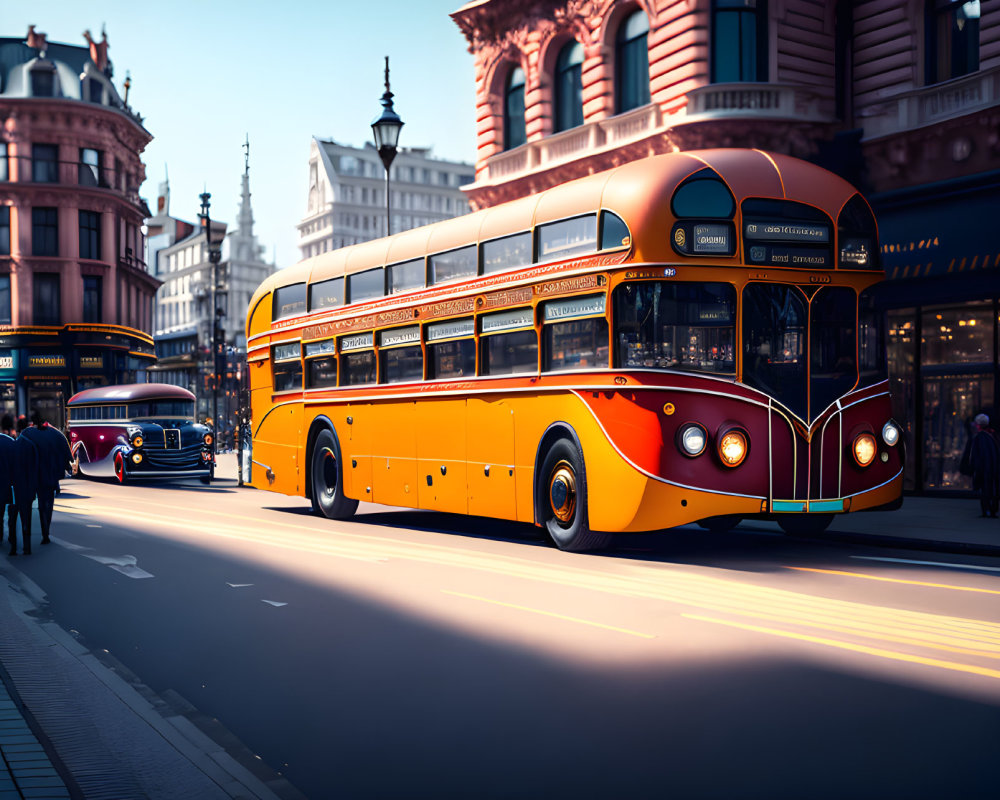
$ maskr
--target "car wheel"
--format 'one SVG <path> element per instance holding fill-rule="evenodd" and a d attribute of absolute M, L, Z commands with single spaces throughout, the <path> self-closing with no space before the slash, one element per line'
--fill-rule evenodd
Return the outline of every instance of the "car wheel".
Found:
<path fill-rule="evenodd" d="M 589 525 L 587 484 L 582 454 L 575 444 L 565 439 L 559 439 L 548 451 L 543 459 L 537 486 L 542 521 L 549 536 L 559 549 L 569 551 L 599 550 L 607 547 L 611 540 L 611 534 L 591 530 Z"/>
<path fill-rule="evenodd" d="M 311 461 L 311 492 L 312 506 L 314 513 L 333 519 L 348 518 L 354 514 L 358 506 L 358 501 L 344 496 L 339 445 L 333 433 L 328 430 L 322 430 L 314 443 Z"/>

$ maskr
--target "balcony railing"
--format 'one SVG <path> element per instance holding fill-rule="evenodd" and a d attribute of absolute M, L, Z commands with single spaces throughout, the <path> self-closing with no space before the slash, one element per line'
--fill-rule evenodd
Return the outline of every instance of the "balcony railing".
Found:
<path fill-rule="evenodd" d="M 765 83 L 730 83 L 726 84 L 709 84 L 690 90 L 687 95 L 688 103 L 685 110 L 685 123 L 703 119 L 736 118 L 769 119 L 794 119 L 800 121 L 832 121 L 834 116 L 833 98 L 830 93 L 802 86 Z"/>
<path fill-rule="evenodd" d="M 43 158 L 37 158 L 27 155 L 6 155 L 0 152 L 0 182 L 67 185 L 83 186 L 116 191 L 122 194 L 131 202 L 136 203 L 140 202 L 138 186 L 131 185 L 134 180 L 133 174 L 125 170 L 115 170 L 102 165 L 96 165 L 80 161 L 65 161 Z"/>
<path fill-rule="evenodd" d="M 864 139 L 875 139 L 957 118 L 1000 104 L 1000 67 L 977 72 L 939 84 L 901 93 L 875 105 L 864 108 L 860 113 L 864 121 Z"/>

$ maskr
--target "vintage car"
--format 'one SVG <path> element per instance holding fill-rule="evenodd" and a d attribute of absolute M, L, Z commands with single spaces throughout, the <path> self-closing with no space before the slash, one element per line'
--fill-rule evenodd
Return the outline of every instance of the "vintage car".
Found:
<path fill-rule="evenodd" d="M 208 484 L 214 475 L 214 434 L 210 427 L 194 422 L 195 396 L 184 388 L 166 384 L 147 383 L 99 387 L 85 390 L 73 395 L 68 402 L 68 437 L 73 458 L 74 473 L 88 477 L 113 478 L 122 484 L 131 479 L 189 478 L 196 477 Z"/>

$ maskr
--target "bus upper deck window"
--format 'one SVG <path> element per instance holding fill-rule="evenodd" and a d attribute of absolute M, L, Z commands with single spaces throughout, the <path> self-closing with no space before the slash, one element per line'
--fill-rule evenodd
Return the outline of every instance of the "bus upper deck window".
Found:
<path fill-rule="evenodd" d="M 876 222 L 869 206 L 860 195 L 855 195 L 844 207 L 838 217 L 838 245 L 839 249 L 838 266 L 843 269 L 880 269 Z"/>
<path fill-rule="evenodd" d="M 289 285 L 275 289 L 272 310 L 272 319 L 274 320 L 299 314 L 306 313 L 306 285 L 304 282 Z"/>
<path fill-rule="evenodd" d="M 401 292 L 424 287 L 426 282 L 424 258 L 412 260 L 386 266 L 387 273 L 388 295 L 396 294 Z"/>
<path fill-rule="evenodd" d="M 712 169 L 703 169 L 688 178 L 675 192 L 672 199 L 672 210 L 676 218 L 712 218 L 727 219 L 733 216 L 735 209 L 735 201 L 727 186 Z"/>
<path fill-rule="evenodd" d="M 367 300 L 384 297 L 385 293 L 385 272 L 382 267 L 375 268 L 352 274 L 348 276 L 348 302 L 353 304 Z"/>
<path fill-rule="evenodd" d="M 344 279 L 339 277 L 311 284 L 308 290 L 309 299 L 308 309 L 312 311 L 344 305 Z"/>
<path fill-rule="evenodd" d="M 482 242 L 481 247 L 484 274 L 530 265 L 532 259 L 531 252 L 532 237 L 529 231 Z"/>
<path fill-rule="evenodd" d="M 600 250 L 630 246 L 631 238 L 627 224 L 617 214 L 607 211 L 602 211 L 601 217 Z"/>
<path fill-rule="evenodd" d="M 585 252 L 594 252 L 597 248 L 597 214 L 589 214 L 538 226 L 538 261 L 559 259 Z"/>
<path fill-rule="evenodd" d="M 429 256 L 430 283 L 436 284 L 463 277 L 474 276 L 478 271 L 476 246 L 473 245 Z"/>

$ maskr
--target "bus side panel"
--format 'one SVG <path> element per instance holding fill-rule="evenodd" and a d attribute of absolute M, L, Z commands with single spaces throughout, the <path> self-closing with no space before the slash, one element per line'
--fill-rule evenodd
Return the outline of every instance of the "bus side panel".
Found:
<path fill-rule="evenodd" d="M 380 504 L 397 506 L 416 507 L 418 502 L 417 477 L 416 402 L 390 402 L 372 405 L 372 463 L 373 501 Z"/>
<path fill-rule="evenodd" d="M 417 459 L 417 491 L 420 508 L 456 513 L 469 513 L 466 459 L 466 401 L 462 399 L 435 400 L 425 399 L 416 404 L 415 419 Z"/>
<path fill-rule="evenodd" d="M 345 436 L 341 438 L 342 459 L 344 466 L 342 471 L 344 492 L 345 496 L 365 501 L 372 501 L 372 444 L 374 421 L 374 413 L 370 404 L 353 403 L 346 406 L 346 417 Z"/>
<path fill-rule="evenodd" d="M 472 397 L 468 399 L 466 423 L 468 434 L 468 513 L 472 514 L 512 520 L 517 520 L 515 466 L 515 437 L 514 404 L 506 400 L 489 400 Z"/>
<path fill-rule="evenodd" d="M 267 480 L 265 468 L 255 465 L 252 471 L 253 485 L 258 488 L 270 490 L 290 495 L 304 495 L 304 471 L 299 462 L 303 434 L 301 429 L 303 411 L 301 403 L 294 402 L 283 405 L 278 405 L 265 415 L 256 430 L 253 449 L 253 460 L 270 468 L 274 478 L 273 484 Z M 268 392 L 267 403 L 271 403 L 269 390 L 259 390 Z"/>

